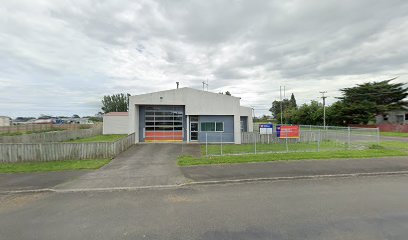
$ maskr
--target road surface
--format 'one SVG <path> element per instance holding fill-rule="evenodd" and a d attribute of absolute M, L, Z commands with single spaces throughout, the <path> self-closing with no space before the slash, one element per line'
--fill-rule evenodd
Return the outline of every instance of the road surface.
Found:
<path fill-rule="evenodd" d="M 263 182 L 231 184 L 197 185 L 179 188 L 129 191 L 54 193 L 0 195 L 0 239 L 56 239 L 60 240 L 69 239 L 211 239 L 314 239 L 367 239 L 372 240 L 381 239 L 408 239 L 408 175 L 395 175 L 393 176 L 380 176 Z"/>

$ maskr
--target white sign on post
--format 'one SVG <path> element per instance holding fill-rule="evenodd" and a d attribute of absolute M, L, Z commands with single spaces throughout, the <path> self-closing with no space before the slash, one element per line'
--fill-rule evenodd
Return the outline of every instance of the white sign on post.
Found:
<path fill-rule="evenodd" d="M 260 124 L 259 126 L 259 130 L 260 134 L 273 134 L 273 124 Z"/>

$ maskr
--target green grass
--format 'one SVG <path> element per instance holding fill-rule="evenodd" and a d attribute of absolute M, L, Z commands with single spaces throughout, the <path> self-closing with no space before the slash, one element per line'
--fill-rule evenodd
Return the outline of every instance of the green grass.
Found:
<path fill-rule="evenodd" d="M 38 133 L 42 133 L 56 131 L 63 131 L 67 129 L 57 128 L 52 128 L 50 129 L 43 130 L 29 131 L 14 132 L 8 133 L 0 133 L 0 136 L 14 136 L 30 134 Z"/>
<path fill-rule="evenodd" d="M 41 162 L 15 163 L 0 163 L 0 173 L 11 173 L 32 172 L 58 171 L 69 170 L 94 169 L 97 169 L 101 167 L 110 162 L 110 159 L 94 159 L 90 160 L 67 160 L 63 161 Z"/>
<path fill-rule="evenodd" d="M 218 164 L 244 163 L 253 162 L 266 162 L 270 161 L 320 159 L 356 158 L 369 158 L 393 156 L 408 156 L 408 145 L 406 142 L 392 141 L 383 141 L 379 144 L 373 144 L 369 145 L 368 149 L 362 150 L 348 150 L 344 149 L 345 146 L 339 144 L 340 148 L 338 149 L 332 148 L 335 143 L 331 142 L 323 142 L 321 145 L 321 152 L 292 152 L 286 153 L 283 151 L 279 153 L 248 154 L 244 155 L 235 155 L 213 156 L 197 158 L 190 156 L 180 156 L 177 163 L 181 166 L 197 165 Z M 249 149 L 253 151 L 253 144 L 250 149 L 248 145 L 225 145 L 223 148 L 223 154 L 230 154 L 237 153 L 238 151 L 250 153 Z M 258 144 L 256 148 L 265 149 L 271 151 L 271 149 L 278 150 L 285 148 L 285 144 Z M 290 146 L 292 151 L 294 150 L 294 146 L 298 145 L 296 150 L 299 151 L 305 150 L 313 151 L 313 148 L 306 148 L 311 147 L 306 144 L 298 143 L 292 143 Z M 217 145 L 209 145 L 209 150 L 214 154 L 218 154 L 220 153 Z M 205 146 L 202 146 L 203 155 L 205 155 Z"/>
<path fill-rule="evenodd" d="M 381 146 L 387 149 L 395 149 L 399 150 L 408 151 L 408 142 L 396 141 L 381 141 L 380 146 Z"/>
<path fill-rule="evenodd" d="M 408 156 L 407 152 L 398 150 L 380 149 L 370 149 L 366 150 L 354 150 L 346 151 L 348 150 L 336 151 L 310 152 L 299 152 L 281 153 L 263 154 L 259 154 L 220 156 L 196 158 L 189 156 L 180 156 L 178 159 L 178 164 L 182 166 L 201 165 L 216 164 L 247 163 L 252 162 L 263 162 L 289 160 L 325 159 L 354 158 L 371 158 L 375 157 L 396 156 Z"/>
<path fill-rule="evenodd" d="M 126 134 L 112 134 L 110 135 L 99 135 L 91 137 L 85 138 L 75 139 L 67 141 L 66 142 L 80 143 L 87 142 L 114 142 L 118 140 L 127 136 Z"/>
<path fill-rule="evenodd" d="M 394 132 L 380 132 L 381 137 L 382 136 L 389 137 L 407 137 L 408 139 L 408 133 Z"/>
<path fill-rule="evenodd" d="M 223 154 L 251 153 L 255 152 L 254 144 L 226 144 L 222 146 L 222 150 Z M 269 144 L 257 144 L 256 149 L 257 153 L 264 152 L 281 152 L 286 151 L 286 144 L 278 143 L 271 143 Z M 318 145 L 315 143 L 310 142 L 308 143 L 288 143 L 288 151 L 317 151 Z M 346 148 L 346 145 L 342 143 L 337 143 L 333 141 L 322 141 L 319 146 L 321 150 L 341 150 Z M 208 147 L 208 155 L 220 155 L 221 151 L 221 145 L 217 144 L 211 145 L 211 143 Z M 206 155 L 206 146 L 202 144 L 201 149 L 202 155 Z"/>

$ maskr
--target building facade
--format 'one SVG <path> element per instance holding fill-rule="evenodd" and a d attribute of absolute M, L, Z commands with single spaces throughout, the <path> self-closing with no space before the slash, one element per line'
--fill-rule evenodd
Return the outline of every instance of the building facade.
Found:
<path fill-rule="evenodd" d="M 403 109 L 399 110 L 390 111 L 383 115 L 377 115 L 376 118 L 376 124 L 408 124 L 408 107 L 403 107 L 401 108 Z"/>
<path fill-rule="evenodd" d="M 241 143 L 241 132 L 252 132 L 252 109 L 248 107 L 244 107 L 240 105 L 240 98 L 231 96 L 188 88 L 176 89 L 132 96 L 129 97 L 128 128 L 128 134 L 135 133 L 136 142 L 212 142 Z M 104 124 L 114 124 L 114 122 L 105 122 L 104 118 Z M 106 129 L 113 129 L 107 125 Z"/>
<path fill-rule="evenodd" d="M 11 118 L 6 116 L 0 116 L 0 126 L 10 126 L 11 124 Z"/>

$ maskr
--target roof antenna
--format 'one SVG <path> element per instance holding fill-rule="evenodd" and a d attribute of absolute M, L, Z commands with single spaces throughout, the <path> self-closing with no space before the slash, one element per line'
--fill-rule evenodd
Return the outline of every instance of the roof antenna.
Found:
<path fill-rule="evenodd" d="M 203 91 L 205 91 L 205 86 L 207 86 L 207 92 L 208 90 L 208 81 L 207 79 L 207 83 L 204 81 L 202 82 L 203 86 Z"/>
<path fill-rule="evenodd" d="M 176 82 L 177 88 L 178 90 L 179 88 L 179 82 Z"/>

